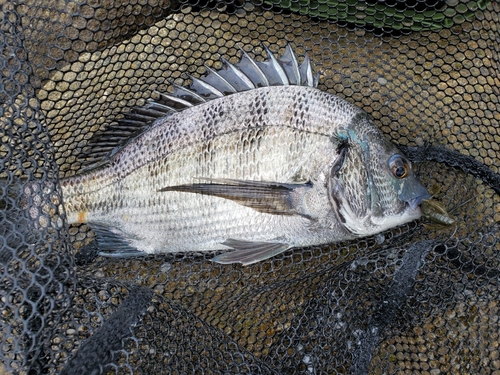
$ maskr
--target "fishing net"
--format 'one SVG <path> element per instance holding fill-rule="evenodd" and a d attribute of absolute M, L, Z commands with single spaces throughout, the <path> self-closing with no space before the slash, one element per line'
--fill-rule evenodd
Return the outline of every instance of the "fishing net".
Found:
<path fill-rule="evenodd" d="M 247 374 L 500 374 L 499 336 L 500 282 L 500 202 L 498 179 L 500 140 L 499 4 L 495 1 L 447 0 L 382 1 L 320 0 L 232 0 L 30 1 L 3 1 L 0 13 L 0 195 L 0 374 Z M 117 259 L 97 257 L 93 232 L 85 225 L 67 226 L 58 179 L 75 175 L 82 168 L 90 139 L 136 105 L 141 105 L 157 91 L 170 91 L 172 81 L 183 86 L 193 76 L 204 75 L 207 66 L 220 67 L 220 56 L 237 63 L 241 47 L 257 60 L 266 59 L 262 43 L 279 56 L 289 43 L 301 60 L 307 51 L 319 76 L 319 88 L 340 96 L 368 112 L 387 137 L 411 154 L 424 185 L 437 188 L 435 197 L 457 221 L 447 227 L 423 219 L 368 238 L 332 245 L 290 250 L 271 259 L 249 266 L 215 264 L 209 260 L 214 254 L 192 253 Z"/>

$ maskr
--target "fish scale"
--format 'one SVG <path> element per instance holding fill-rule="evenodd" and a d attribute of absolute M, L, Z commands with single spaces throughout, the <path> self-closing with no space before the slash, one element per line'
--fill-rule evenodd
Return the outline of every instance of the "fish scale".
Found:
<path fill-rule="evenodd" d="M 226 238 L 243 237 L 239 227 L 231 228 L 230 222 L 235 219 L 234 211 L 238 212 L 238 217 L 247 221 L 255 217 L 261 225 L 253 225 L 245 228 L 246 235 L 252 234 L 252 238 L 263 240 L 273 233 L 272 227 L 291 227 L 294 221 L 274 215 L 259 214 L 228 200 L 221 202 L 219 198 L 193 195 L 194 194 L 171 192 L 169 199 L 165 197 L 167 193 L 156 192 L 151 196 L 137 197 L 137 191 L 154 191 L 155 187 L 164 187 L 193 182 L 193 178 L 199 176 L 209 176 L 216 178 L 256 179 L 275 181 L 288 181 L 298 172 L 293 167 L 299 163 L 303 165 L 307 155 L 312 155 L 313 150 L 319 148 L 321 139 L 331 145 L 329 139 L 323 136 L 307 137 L 307 143 L 302 140 L 303 134 L 288 128 L 279 131 L 267 127 L 266 136 L 262 136 L 262 142 L 250 152 L 243 155 L 260 161 L 261 167 L 257 163 L 254 168 L 241 168 L 241 162 L 230 156 L 235 154 L 232 148 L 239 138 L 237 133 L 226 134 L 218 138 L 210 162 L 197 170 L 198 152 L 188 148 L 182 149 L 171 162 L 176 166 L 176 174 L 171 173 L 167 179 L 160 169 L 164 164 L 163 162 L 152 163 L 151 170 L 159 170 L 155 179 L 150 178 L 146 167 L 123 179 L 123 184 L 130 187 L 123 195 L 123 199 L 129 204 L 119 209 L 107 206 L 100 212 L 95 212 L 89 216 L 89 220 L 106 221 L 110 211 L 114 210 L 114 216 L 125 216 L 135 219 L 123 224 L 121 228 L 125 229 L 131 225 L 140 225 L 144 220 L 136 214 L 139 208 L 149 209 L 146 215 L 149 221 L 160 223 L 168 230 L 161 240 L 166 242 L 162 246 L 181 251 L 186 247 L 184 236 L 196 237 L 199 228 L 207 228 L 207 217 L 211 227 L 225 227 L 223 237 L 215 231 L 211 234 L 212 240 L 200 245 L 206 248 L 220 248 L 220 243 Z M 301 152 L 287 153 L 278 152 L 278 141 L 290 139 L 302 145 Z M 173 202 L 176 206 L 172 210 L 166 202 L 162 203 L 160 208 L 155 203 L 153 198 L 159 196 L 162 201 Z M 274 230 L 275 237 L 283 236 L 293 230 L 296 234 L 299 230 L 290 228 L 286 231 Z M 324 165 L 324 160 L 314 161 L 307 163 L 310 167 Z M 180 217 L 188 224 L 182 224 L 181 229 L 176 223 Z M 334 148 L 330 146 L 330 152 L 334 154 Z M 264 223 L 269 223 L 266 229 Z M 143 228 L 143 234 L 148 230 Z M 295 221 L 302 221 L 300 217 Z M 269 162 L 263 163 L 266 158 Z"/>
<path fill-rule="evenodd" d="M 300 67 L 291 48 L 287 47 L 284 57 L 277 59 L 268 51 L 269 61 L 257 64 L 245 54 L 242 61 L 234 66 L 225 61 L 221 72 L 209 71 L 208 76 L 193 80 L 190 87 L 175 86 L 173 94 L 159 94 L 159 101 L 134 110 L 122 121 L 126 126 L 113 125 L 94 142 L 96 161 L 94 168 L 61 182 L 69 223 L 86 222 L 95 230 L 101 256 L 127 256 L 153 253 L 233 249 L 214 258 L 217 262 L 250 264 L 271 257 L 289 248 L 335 242 L 373 234 L 420 217 L 419 203 L 429 195 L 411 170 L 411 166 L 393 144 L 388 141 L 363 111 L 337 96 L 317 90 L 308 57 Z M 395 159 L 408 173 L 402 178 L 396 177 L 390 168 Z M 106 156 L 101 147 L 109 148 L 112 139 L 118 143 Z M 265 81 L 277 85 L 252 88 L 252 78 L 256 87 Z"/>

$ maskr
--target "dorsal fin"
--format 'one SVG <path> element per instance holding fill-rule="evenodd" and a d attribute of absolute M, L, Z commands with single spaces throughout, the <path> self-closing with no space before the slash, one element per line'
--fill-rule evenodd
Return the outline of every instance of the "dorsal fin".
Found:
<path fill-rule="evenodd" d="M 241 58 L 238 63 L 232 64 L 222 58 L 223 65 L 221 69 L 215 70 L 206 65 L 207 72 L 205 76 L 198 78 L 190 76 L 191 82 L 189 86 L 185 87 L 172 83 L 173 91 L 169 93 L 162 93 L 156 92 L 158 99 L 149 101 L 143 106 L 134 108 L 121 119 L 111 124 L 103 131 L 96 134 L 89 142 L 90 150 L 85 156 L 87 160 L 85 170 L 104 164 L 132 138 L 140 134 L 158 119 L 190 107 L 225 96 L 262 87 L 290 85 L 317 87 L 319 74 L 313 75 L 311 63 L 307 53 L 300 67 L 290 44 L 286 46 L 285 52 L 278 60 L 267 47 L 262 45 L 268 57 L 266 61 L 258 62 L 251 58 L 245 51 L 241 49 Z"/>

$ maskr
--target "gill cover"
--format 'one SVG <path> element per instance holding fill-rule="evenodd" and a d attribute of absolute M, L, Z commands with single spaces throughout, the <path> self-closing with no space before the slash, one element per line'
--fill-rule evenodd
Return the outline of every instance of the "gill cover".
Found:
<path fill-rule="evenodd" d="M 374 126 L 366 113 L 359 113 L 345 128 L 340 136 L 342 140 L 337 151 L 338 155 L 331 168 L 328 187 L 331 204 L 339 219 L 347 229 L 353 234 L 361 236 L 382 231 L 391 227 L 416 219 L 420 216 L 419 203 L 431 196 L 416 176 L 409 161 L 396 147 L 385 138 L 378 128 Z"/>

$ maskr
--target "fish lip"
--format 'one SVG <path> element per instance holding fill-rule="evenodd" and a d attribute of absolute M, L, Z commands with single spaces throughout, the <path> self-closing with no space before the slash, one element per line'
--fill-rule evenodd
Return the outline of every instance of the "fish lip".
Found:
<path fill-rule="evenodd" d="M 407 201 L 408 204 L 411 210 L 416 210 L 424 200 L 431 198 L 431 194 L 427 193 L 411 199 Z"/>

